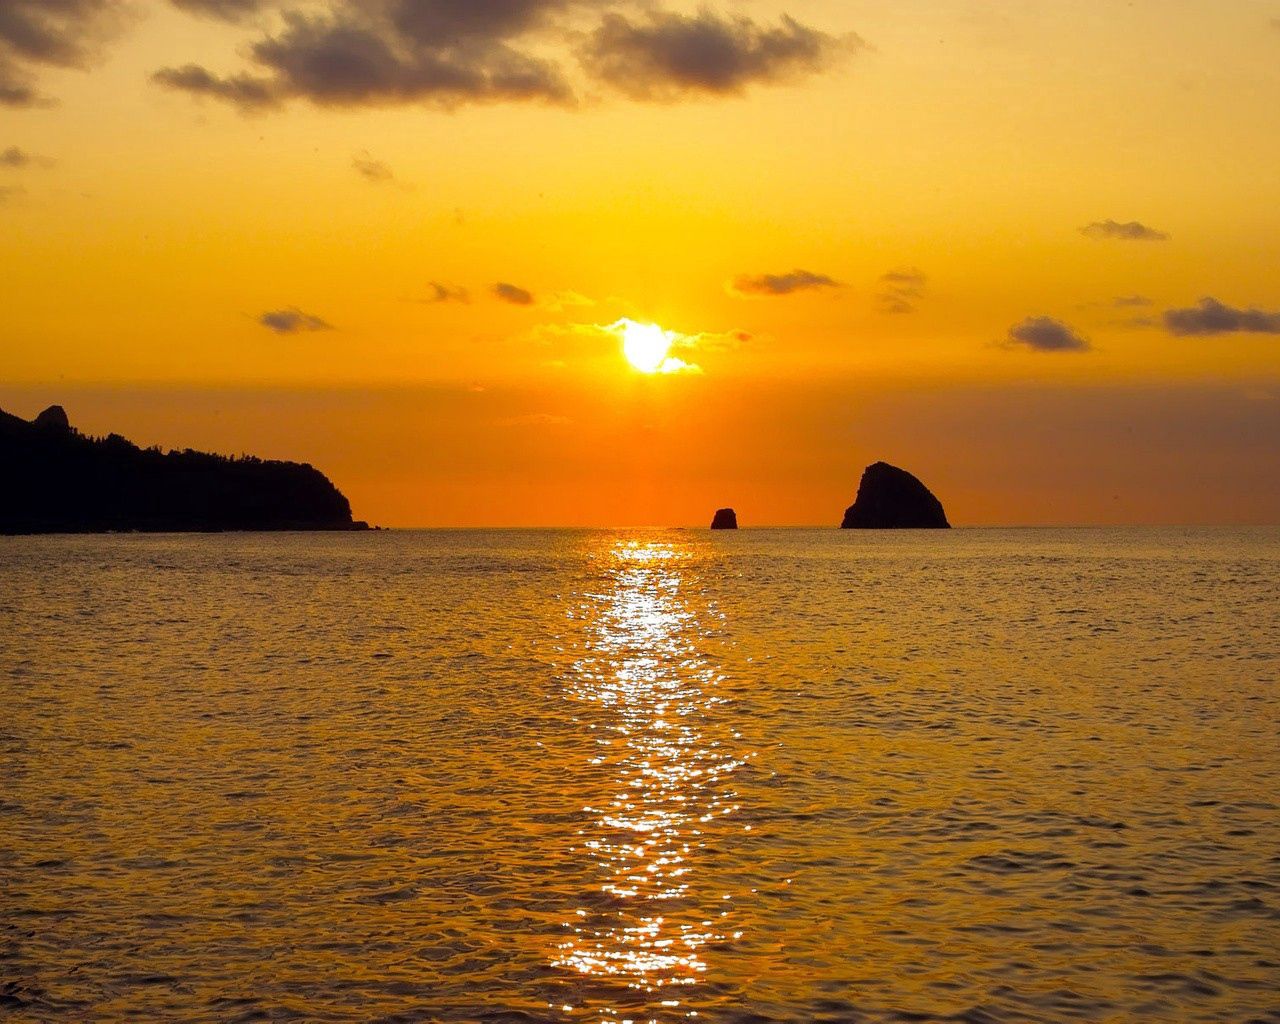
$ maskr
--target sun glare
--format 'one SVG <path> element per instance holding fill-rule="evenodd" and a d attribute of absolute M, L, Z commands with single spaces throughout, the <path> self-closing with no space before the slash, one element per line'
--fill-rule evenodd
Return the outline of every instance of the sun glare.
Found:
<path fill-rule="evenodd" d="M 663 372 L 670 359 L 670 350 L 677 336 L 672 332 L 667 331 L 655 324 L 643 324 L 624 318 L 615 325 L 622 339 L 623 353 L 628 362 L 638 371 L 648 374 Z"/>

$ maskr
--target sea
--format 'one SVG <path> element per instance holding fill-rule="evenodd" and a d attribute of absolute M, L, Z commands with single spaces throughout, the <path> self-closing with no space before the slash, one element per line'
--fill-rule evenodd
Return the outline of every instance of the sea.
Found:
<path fill-rule="evenodd" d="M 463 531 L 0 538 L 0 1017 L 11 1021 L 656 1022 L 1280 1022 L 1280 529 L 1102 528 L 865 532 L 833 530 Z"/>

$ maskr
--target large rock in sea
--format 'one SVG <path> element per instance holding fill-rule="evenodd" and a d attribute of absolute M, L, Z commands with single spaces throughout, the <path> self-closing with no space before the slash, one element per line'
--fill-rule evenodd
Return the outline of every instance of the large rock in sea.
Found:
<path fill-rule="evenodd" d="M 86 437 L 71 426 L 63 408 L 54 405 L 29 422 L 0 410 L 0 534 L 127 531 L 323 530 L 367 530 L 367 524 L 353 519 L 348 500 L 320 471 L 309 465 L 244 456 L 231 458 L 190 450 L 164 452 L 158 448 L 140 448 L 115 433 L 103 438 Z"/>
<path fill-rule="evenodd" d="M 735 511 L 731 508 L 723 508 L 717 510 L 714 515 L 710 528 L 713 530 L 734 530 L 738 529 L 738 525 Z"/>
<path fill-rule="evenodd" d="M 942 504 L 922 482 L 909 472 L 883 462 L 876 462 L 864 470 L 854 504 L 845 511 L 841 529 L 950 529 Z"/>

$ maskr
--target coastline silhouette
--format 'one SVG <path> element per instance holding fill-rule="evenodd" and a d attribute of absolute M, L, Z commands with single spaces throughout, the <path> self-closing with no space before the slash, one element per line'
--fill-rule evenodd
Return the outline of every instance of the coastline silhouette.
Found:
<path fill-rule="evenodd" d="M 349 501 L 323 473 L 308 464 L 261 459 L 253 456 L 229 457 L 192 450 L 164 451 L 157 447 L 141 448 L 116 433 L 102 438 L 88 437 L 71 426 L 64 409 L 53 405 L 29 422 L 0 409 L 0 475 L 7 496 L 0 503 L 0 533 L 185 532 L 312 530 L 317 531 L 368 530 L 368 524 L 353 519 Z"/>
<path fill-rule="evenodd" d="M 0 534 L 125 532 L 312 531 L 364 531 L 369 523 L 353 518 L 348 498 L 321 472 L 309 464 L 247 456 L 231 457 L 188 449 L 164 451 L 158 446 L 143 449 L 118 434 L 89 437 L 72 426 L 63 407 L 53 404 L 29 422 L 0 409 L 0 475 L 9 493 L 0 506 Z M 945 512 L 937 497 L 913 474 L 881 461 L 864 469 L 854 504 L 845 510 L 841 529 L 950 529 Z M 716 531 L 740 529 L 734 507 L 717 508 L 709 528 Z"/>

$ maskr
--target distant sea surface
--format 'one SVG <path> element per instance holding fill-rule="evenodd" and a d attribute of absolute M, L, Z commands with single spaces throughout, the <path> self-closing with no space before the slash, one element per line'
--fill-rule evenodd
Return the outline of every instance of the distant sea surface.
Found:
<path fill-rule="evenodd" d="M 0 1018 L 24 1021 L 891 1022 L 1278 1022 L 1280 1011 L 1280 531 L 1272 529 L 994 530 L 846 534 L 836 530 L 399 532 L 368 534 L 0 538 Z"/>

